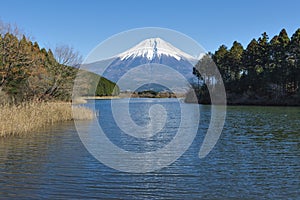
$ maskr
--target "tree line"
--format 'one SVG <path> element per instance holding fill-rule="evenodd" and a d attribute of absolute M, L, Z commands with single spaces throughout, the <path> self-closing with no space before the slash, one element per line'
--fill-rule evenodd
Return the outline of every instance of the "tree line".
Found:
<path fill-rule="evenodd" d="M 40 48 L 37 42 L 32 42 L 30 39 L 19 33 L 18 29 L 5 26 L 0 26 L 0 98 L 1 98 L 0 102 L 11 102 L 36 101 L 59 100 L 67 101 L 71 100 L 74 81 L 79 70 L 77 67 L 80 61 L 79 54 L 69 47 L 64 45 L 56 48 L 54 54 L 51 49 Z M 93 95 L 101 96 L 106 95 L 116 95 L 118 92 L 118 87 L 112 82 L 104 78 L 92 73 L 86 73 L 93 77 L 90 81 L 95 79 L 100 80 L 97 86 L 96 91 Z M 91 93 L 89 90 L 86 95 Z"/>
<path fill-rule="evenodd" d="M 271 40 L 265 31 L 258 39 L 252 39 L 245 49 L 239 42 L 235 41 L 229 49 L 225 45 L 221 45 L 218 50 L 213 53 L 209 53 L 202 57 L 194 68 L 194 75 L 198 77 L 202 83 L 198 90 L 199 97 L 199 101 L 205 103 L 209 103 L 209 94 L 207 90 L 207 86 L 213 84 L 221 84 L 220 80 L 216 79 L 215 73 L 210 66 L 215 65 L 217 66 L 225 86 L 229 104 L 245 104 L 296 105 L 300 105 L 300 92 L 299 88 L 300 76 L 300 28 L 290 38 L 284 28 L 277 34 Z M 206 68 L 205 73 L 199 74 L 200 69 Z"/>

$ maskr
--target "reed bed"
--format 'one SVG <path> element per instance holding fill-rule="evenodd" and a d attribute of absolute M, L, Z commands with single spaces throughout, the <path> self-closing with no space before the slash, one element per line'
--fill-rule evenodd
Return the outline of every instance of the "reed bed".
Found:
<path fill-rule="evenodd" d="M 92 119 L 96 116 L 93 111 L 87 108 L 80 106 L 73 107 L 73 114 L 72 111 L 72 107 L 71 103 L 59 102 L 46 102 L 42 103 L 26 103 L 18 105 L 0 105 L 0 137 L 4 137 L 23 134 L 31 133 L 49 125 L 51 125 L 59 122 L 68 121 L 75 119 L 82 120 L 88 120 Z"/>

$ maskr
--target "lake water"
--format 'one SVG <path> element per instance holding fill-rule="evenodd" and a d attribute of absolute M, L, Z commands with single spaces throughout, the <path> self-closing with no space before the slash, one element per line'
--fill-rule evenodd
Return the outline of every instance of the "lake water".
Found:
<path fill-rule="evenodd" d="M 46 198 L 53 199 L 57 198 L 66 199 L 300 199 L 300 108 L 292 107 L 261 107 L 231 106 L 227 107 L 227 113 L 226 122 L 220 139 L 209 155 L 202 159 L 198 157 L 199 149 L 201 145 L 209 123 L 211 106 L 200 106 L 201 119 L 197 135 L 189 148 L 180 158 L 170 165 L 157 171 L 146 173 L 126 173 L 107 167 L 96 159 L 86 150 L 77 133 L 73 122 L 68 122 L 56 125 L 28 136 L 5 138 L 0 139 L 0 199 L 11 199 Z M 103 129 L 113 143 L 128 151 L 146 152 L 162 148 L 166 143 L 171 141 L 176 133 L 171 125 L 163 129 L 161 133 L 148 140 L 146 144 L 142 144 L 143 140 L 139 140 L 122 133 L 116 126 L 111 115 L 110 100 L 100 100 L 95 102 L 100 114 L 98 119 Z M 149 101 L 148 99 L 135 99 L 130 109 L 133 120 L 142 127 L 149 120 L 144 112 L 154 103 L 159 103 L 165 107 L 168 112 L 168 121 L 177 122 L 178 102 L 171 99 L 165 99 Z M 82 122 L 88 127 L 91 122 Z M 122 99 L 114 101 L 122 103 Z"/>

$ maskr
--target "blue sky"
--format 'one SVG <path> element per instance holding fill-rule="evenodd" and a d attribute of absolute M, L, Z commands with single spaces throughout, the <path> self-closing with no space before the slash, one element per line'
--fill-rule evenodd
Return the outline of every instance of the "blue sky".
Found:
<path fill-rule="evenodd" d="M 191 37 L 199 43 L 207 50 L 213 52 L 222 44 L 229 46 L 236 40 L 246 46 L 252 38 L 258 38 L 265 30 L 271 38 L 285 27 L 289 35 L 293 34 L 300 25 L 300 1 L 294 0 L 279 1 L 275 0 L 266 0 L 240 1 L 242 0 L 214 1 L 189 1 L 163 0 L 159 1 L 127 0 L 88 0 L 84 1 L 68 0 L 37 1 L 31 0 L 23 1 L 7 0 L 0 3 L 1 7 L 0 18 L 2 21 L 16 24 L 35 39 L 42 47 L 53 47 L 60 44 L 68 44 L 72 46 L 85 56 L 97 45 L 109 37 L 120 32 L 135 28 L 148 27 L 160 27 L 172 29 L 183 33 Z"/>

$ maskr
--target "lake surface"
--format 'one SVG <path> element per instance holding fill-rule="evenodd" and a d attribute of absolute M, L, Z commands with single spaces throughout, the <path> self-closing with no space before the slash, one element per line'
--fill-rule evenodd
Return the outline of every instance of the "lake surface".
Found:
<path fill-rule="evenodd" d="M 220 139 L 209 155 L 202 159 L 198 158 L 198 153 L 209 124 L 211 107 L 200 105 L 201 118 L 197 134 L 192 144 L 180 158 L 170 165 L 157 171 L 146 173 L 126 173 L 107 167 L 96 159 L 86 150 L 77 133 L 73 122 L 68 122 L 50 127 L 28 136 L 0 139 L 0 199 L 26 199 L 30 198 L 69 199 L 300 199 L 300 108 L 292 107 L 258 107 L 236 106 L 228 107 L 225 125 Z M 161 148 L 167 143 L 171 141 L 175 134 L 177 116 L 179 102 L 172 99 L 135 99 L 130 105 L 130 110 L 133 120 L 140 125 L 144 125 L 149 121 L 148 108 L 154 104 L 160 104 L 165 107 L 168 112 L 168 125 L 158 134 L 147 140 L 139 140 L 122 133 L 112 120 L 110 100 L 96 100 L 96 107 L 99 111 L 99 123 L 112 142 L 127 151 L 146 152 Z M 117 99 L 115 103 L 122 103 L 122 99 Z M 83 122 L 88 126 L 92 122 Z"/>

